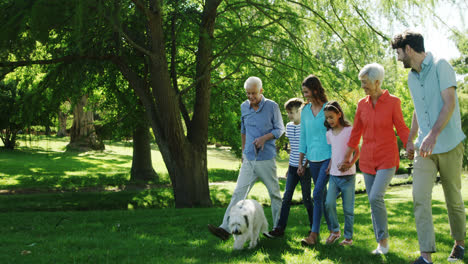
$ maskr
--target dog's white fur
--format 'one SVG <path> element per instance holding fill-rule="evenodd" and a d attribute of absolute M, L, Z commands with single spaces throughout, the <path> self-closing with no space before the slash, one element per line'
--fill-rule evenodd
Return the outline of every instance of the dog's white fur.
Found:
<path fill-rule="evenodd" d="M 243 249 L 245 242 L 250 240 L 249 249 L 255 248 L 259 239 L 260 232 L 264 233 L 268 232 L 268 223 L 265 217 L 263 208 L 257 201 L 253 200 L 241 200 L 235 205 L 231 209 L 229 216 L 229 227 L 234 237 L 234 249 L 239 250 Z"/>

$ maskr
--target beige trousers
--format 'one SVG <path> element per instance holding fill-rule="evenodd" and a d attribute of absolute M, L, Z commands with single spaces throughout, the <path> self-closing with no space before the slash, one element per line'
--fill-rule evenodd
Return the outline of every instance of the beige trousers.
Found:
<path fill-rule="evenodd" d="M 220 227 L 230 232 L 228 218 L 231 208 L 239 201 L 247 198 L 248 193 L 259 178 L 265 185 L 268 191 L 271 201 L 271 208 L 273 221 L 272 226 L 275 227 L 278 221 L 282 203 L 279 184 L 277 174 L 276 162 L 275 158 L 269 160 L 255 161 L 248 161 L 244 155 L 242 166 L 241 166 L 237 181 L 236 186 L 229 205 L 225 212 L 222 223 Z"/>
<path fill-rule="evenodd" d="M 418 239 L 421 252 L 436 252 L 434 226 L 432 216 L 432 191 L 438 172 L 440 175 L 440 179 L 443 189 L 448 213 L 451 235 L 454 240 L 464 240 L 466 235 L 466 217 L 464 204 L 461 193 L 461 177 L 463 153 L 464 148 L 462 142 L 458 146 L 448 152 L 439 154 L 433 154 L 428 157 L 422 157 L 418 155 L 419 150 L 415 150 L 416 155 L 414 161 L 413 186 L 413 194 L 414 210 Z"/>

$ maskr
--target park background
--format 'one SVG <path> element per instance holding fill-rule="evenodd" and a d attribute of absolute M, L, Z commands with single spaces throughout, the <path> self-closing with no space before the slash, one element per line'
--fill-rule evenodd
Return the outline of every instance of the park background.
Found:
<path fill-rule="evenodd" d="M 3 21 L 0 44 L 0 161 L 1 263 L 194 263 L 217 262 L 255 263 L 262 262 L 303 263 L 401 263 L 417 256 L 417 243 L 412 213 L 410 163 L 402 151 L 400 168 L 386 197 L 388 203 L 392 253 L 382 258 L 368 254 L 375 246 L 362 176 L 358 175 L 356 209 L 356 245 L 351 249 L 320 246 L 314 249 L 303 249 L 298 242 L 307 232 L 305 212 L 301 205 L 300 192 L 296 191 L 287 236 L 282 240 L 262 240 L 258 249 L 232 253 L 232 240 L 221 243 L 207 233 L 206 224 L 220 222 L 235 185 L 240 163 L 240 105 L 245 99 L 243 83 L 249 75 L 259 76 L 264 82 L 265 96 L 281 104 L 291 97 L 301 97 L 300 81 L 311 72 L 320 78 L 330 100 L 338 100 L 342 105 L 348 120 L 353 120 L 357 101 L 364 96 L 357 75 L 361 67 L 370 62 L 381 62 L 387 72 L 382 87 L 400 98 L 406 123 L 410 125 L 413 108 L 406 81 L 408 71 L 398 62 L 390 45 L 391 37 L 408 27 L 418 29 L 426 37 L 426 49 L 447 58 L 456 69 L 463 130 L 468 135 L 468 39 L 464 15 L 468 9 L 465 1 L 185 1 L 49 1 L 1 1 L 0 10 Z M 436 260 L 444 260 L 451 246 L 441 186 L 436 185 L 434 197 L 434 218 L 440 234 Z M 287 167 L 287 141 L 283 136 L 278 142 L 278 176 L 284 177 Z M 263 203 L 270 222 L 269 199 L 264 185 L 257 183 L 249 196 Z M 466 172 L 468 147 L 465 140 L 464 168 Z M 465 191 L 467 179 L 465 171 L 463 178 Z M 281 107 L 285 124 L 288 118 Z M 282 192 L 286 182 L 280 181 Z"/>

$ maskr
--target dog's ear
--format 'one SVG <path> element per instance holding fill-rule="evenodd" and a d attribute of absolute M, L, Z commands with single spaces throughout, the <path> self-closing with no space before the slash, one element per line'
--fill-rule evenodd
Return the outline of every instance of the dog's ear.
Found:
<path fill-rule="evenodd" d="M 228 216 L 227 218 L 227 222 L 229 225 L 230 217 L 231 216 Z"/>
<path fill-rule="evenodd" d="M 249 220 L 247 215 L 244 215 L 244 217 L 246 222 L 246 226 L 248 229 L 249 225 Z"/>

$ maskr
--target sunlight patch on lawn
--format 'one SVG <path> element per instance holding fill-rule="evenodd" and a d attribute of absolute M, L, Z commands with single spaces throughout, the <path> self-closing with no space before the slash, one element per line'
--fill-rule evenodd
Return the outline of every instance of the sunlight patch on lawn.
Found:
<path fill-rule="evenodd" d="M 16 185 L 20 183 L 17 179 L 19 177 L 11 177 L 4 174 L 0 174 L 0 186 L 7 185 Z"/>

